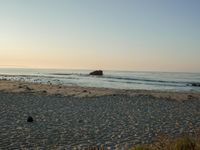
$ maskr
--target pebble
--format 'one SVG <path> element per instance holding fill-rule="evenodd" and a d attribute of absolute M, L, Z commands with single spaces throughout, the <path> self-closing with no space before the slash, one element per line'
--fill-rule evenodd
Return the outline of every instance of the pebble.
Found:
<path fill-rule="evenodd" d="M 17 130 L 22 130 L 22 127 L 17 127 Z"/>
<path fill-rule="evenodd" d="M 30 115 L 27 119 L 27 122 L 33 122 L 33 119 Z"/>

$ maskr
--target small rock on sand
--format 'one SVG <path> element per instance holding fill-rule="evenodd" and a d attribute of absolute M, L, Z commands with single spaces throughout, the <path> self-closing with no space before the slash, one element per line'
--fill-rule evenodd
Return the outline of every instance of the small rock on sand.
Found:
<path fill-rule="evenodd" d="M 33 119 L 30 115 L 27 119 L 27 122 L 33 122 Z"/>
<path fill-rule="evenodd" d="M 83 123 L 84 121 L 80 119 L 79 121 L 78 119 L 78 123 Z"/>
<path fill-rule="evenodd" d="M 47 93 L 47 91 L 45 90 L 43 90 L 42 93 Z"/>

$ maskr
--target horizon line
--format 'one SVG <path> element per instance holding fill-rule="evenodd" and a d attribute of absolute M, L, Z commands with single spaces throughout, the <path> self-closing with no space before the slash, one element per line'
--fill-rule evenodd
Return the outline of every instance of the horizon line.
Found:
<path fill-rule="evenodd" d="M 90 71 L 97 70 L 109 71 L 118 72 L 150 72 L 154 73 L 158 72 L 163 73 L 195 73 L 193 74 L 197 73 L 200 73 L 200 72 L 186 71 L 166 71 L 150 70 L 134 70 L 118 69 L 105 69 L 99 68 L 95 69 L 81 68 L 62 68 L 46 67 L 12 67 L 4 66 L 0 66 L 0 69 L 25 69 L 29 70 L 27 69 L 40 70 L 86 70 Z"/>

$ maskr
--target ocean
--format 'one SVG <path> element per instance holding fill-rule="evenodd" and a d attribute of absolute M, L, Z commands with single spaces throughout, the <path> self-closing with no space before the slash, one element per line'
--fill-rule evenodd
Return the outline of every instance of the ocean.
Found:
<path fill-rule="evenodd" d="M 89 73 L 93 70 L 70 70 L 48 69 L 10 69 L 0 68 L 0 79 L 7 79 L 12 80 L 32 82 L 41 83 L 47 83 L 67 85 L 73 86 L 94 87 L 114 88 L 117 89 L 131 89 L 154 90 L 178 91 L 200 92 L 200 87 L 192 86 L 192 83 L 200 83 L 200 73 L 183 73 L 161 72 L 148 72 L 126 71 L 109 71 L 105 70 L 103 76 L 90 76 Z"/>

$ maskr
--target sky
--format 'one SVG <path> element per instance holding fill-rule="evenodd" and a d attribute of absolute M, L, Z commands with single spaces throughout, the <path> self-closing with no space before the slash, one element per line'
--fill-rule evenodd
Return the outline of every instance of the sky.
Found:
<path fill-rule="evenodd" d="M 198 0 L 0 0 L 0 67 L 23 68 L 46 68 L 69 69 L 92 69 L 115 70 L 144 71 L 164 71 L 187 72 L 200 72 L 200 1 Z"/>

